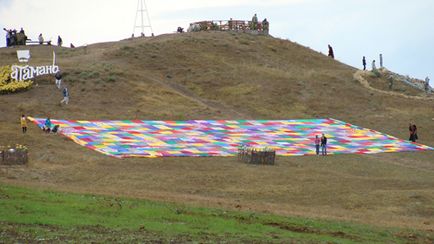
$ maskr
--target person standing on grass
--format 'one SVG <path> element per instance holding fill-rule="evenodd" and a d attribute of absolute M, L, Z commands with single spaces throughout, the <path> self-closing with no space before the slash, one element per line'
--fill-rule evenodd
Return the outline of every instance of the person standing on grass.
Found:
<path fill-rule="evenodd" d="M 363 56 L 362 62 L 363 66 L 363 70 L 366 70 L 366 65 L 367 65 L 365 56 Z"/>
<path fill-rule="evenodd" d="M 258 22 L 258 18 L 256 12 L 252 18 L 251 25 L 252 30 L 257 30 Z"/>
<path fill-rule="evenodd" d="M 410 134 L 409 141 L 416 142 L 417 138 L 418 140 L 417 133 L 417 129 L 416 125 L 410 123 L 409 126 L 409 132 Z"/>
<path fill-rule="evenodd" d="M 6 47 L 7 47 L 11 46 L 11 31 L 6 29 L 7 28 L 3 28 L 3 29 L 6 33 Z"/>
<path fill-rule="evenodd" d="M 318 135 L 315 136 L 315 141 L 316 155 L 319 156 L 320 146 L 321 139 L 318 137 Z"/>
<path fill-rule="evenodd" d="M 40 45 L 43 45 L 44 41 L 44 39 L 42 35 L 42 33 L 40 33 L 39 37 L 38 35 L 38 40 Z"/>
<path fill-rule="evenodd" d="M 412 127 L 413 129 L 413 135 L 414 141 L 415 143 L 417 139 L 418 141 L 417 128 L 415 124 L 414 123 Z"/>
<path fill-rule="evenodd" d="M 61 47 L 63 43 L 63 41 L 61 37 L 60 38 L 60 34 L 58 37 L 57 44 L 60 48 Z"/>
<path fill-rule="evenodd" d="M 63 92 L 62 90 L 63 96 L 63 100 L 61 100 L 60 104 L 66 103 L 64 104 L 68 105 L 69 101 L 69 92 L 67 88 L 68 87 L 64 87 Z"/>
<path fill-rule="evenodd" d="M 327 155 L 327 138 L 324 133 L 323 135 L 322 133 L 321 142 L 322 155 L 325 156 Z"/>
<path fill-rule="evenodd" d="M 21 125 L 22 129 L 22 132 L 24 135 L 27 131 L 27 120 L 25 115 L 23 114 L 20 120 Z"/>

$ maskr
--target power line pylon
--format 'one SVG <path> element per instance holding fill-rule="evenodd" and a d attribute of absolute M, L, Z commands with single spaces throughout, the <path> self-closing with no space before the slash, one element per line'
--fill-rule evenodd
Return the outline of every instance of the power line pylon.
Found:
<path fill-rule="evenodd" d="M 151 33 L 152 36 L 154 32 L 153 31 L 150 19 L 149 14 L 145 0 L 138 0 L 137 3 L 137 9 L 136 14 L 133 31 L 133 36 L 138 28 L 141 32 L 140 33 L 141 36 L 145 36 L 145 28 L 149 29 Z M 140 16 L 140 23 L 136 23 L 138 22 L 139 14 Z M 147 23 L 145 23 L 145 16 L 146 14 Z"/>

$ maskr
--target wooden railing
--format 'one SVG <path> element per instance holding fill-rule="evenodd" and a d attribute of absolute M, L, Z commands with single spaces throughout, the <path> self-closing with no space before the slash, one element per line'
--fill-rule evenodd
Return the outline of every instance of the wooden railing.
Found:
<path fill-rule="evenodd" d="M 268 34 L 269 28 L 269 22 L 262 23 L 264 22 L 259 22 L 254 25 L 252 21 L 240 20 L 213 20 L 211 21 L 203 21 L 191 23 L 189 29 L 188 27 L 188 32 L 208 31 L 212 30 L 217 31 L 232 31 L 253 32 L 265 34 Z"/>
<path fill-rule="evenodd" d="M 253 148 L 249 148 L 242 146 L 238 148 L 238 161 L 239 161 L 250 164 L 274 165 L 275 163 L 276 154 L 275 150 L 271 150 L 266 148 L 261 149 Z"/>

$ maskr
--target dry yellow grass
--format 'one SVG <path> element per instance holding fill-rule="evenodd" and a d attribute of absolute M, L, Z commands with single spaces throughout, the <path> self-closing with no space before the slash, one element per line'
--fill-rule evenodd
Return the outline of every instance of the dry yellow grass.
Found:
<path fill-rule="evenodd" d="M 122 195 L 168 201 L 186 202 L 190 204 L 267 211 L 275 213 L 349 220 L 387 226 L 401 226 L 434 230 L 434 152 L 367 155 L 347 155 L 322 158 L 312 157 L 278 158 L 276 167 L 247 166 L 236 162 L 235 158 L 203 158 L 113 159 L 81 147 L 62 137 L 43 134 L 32 125 L 27 135 L 20 135 L 19 118 L 21 113 L 39 117 L 71 119 L 136 119 L 159 120 L 210 119 L 290 119 L 331 117 L 384 132 L 402 138 L 407 138 L 407 126 L 410 121 L 418 125 L 421 142 L 434 147 L 434 102 L 430 100 L 419 100 L 390 95 L 366 88 L 353 78 L 355 69 L 294 43 L 269 37 L 211 32 L 207 33 L 189 33 L 92 45 L 74 50 L 51 47 L 31 47 L 33 65 L 50 63 L 52 48 L 56 49 L 59 63 L 66 73 L 64 81 L 70 87 L 71 105 L 60 107 L 61 93 L 54 87 L 54 79 L 50 77 L 37 79 L 38 86 L 28 92 L 0 97 L 0 144 L 21 143 L 30 147 L 30 164 L 26 167 L 0 167 L 0 182 L 69 191 Z M 0 65 L 13 63 L 16 59 L 15 49 L 0 49 Z"/>

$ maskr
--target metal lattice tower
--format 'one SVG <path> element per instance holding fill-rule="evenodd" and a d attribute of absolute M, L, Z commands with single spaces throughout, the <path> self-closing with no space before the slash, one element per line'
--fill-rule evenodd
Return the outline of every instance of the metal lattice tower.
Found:
<path fill-rule="evenodd" d="M 146 28 L 150 29 L 151 33 L 152 36 L 154 32 L 152 28 L 150 19 L 147 7 L 145 0 L 138 0 L 137 5 L 137 9 L 136 14 L 133 31 L 133 36 L 138 28 L 139 29 L 141 30 L 140 35 L 144 36 L 145 34 L 145 28 Z M 137 24 L 139 15 L 140 15 L 140 23 L 138 23 Z M 146 24 L 144 20 L 146 14 L 147 23 Z"/>

